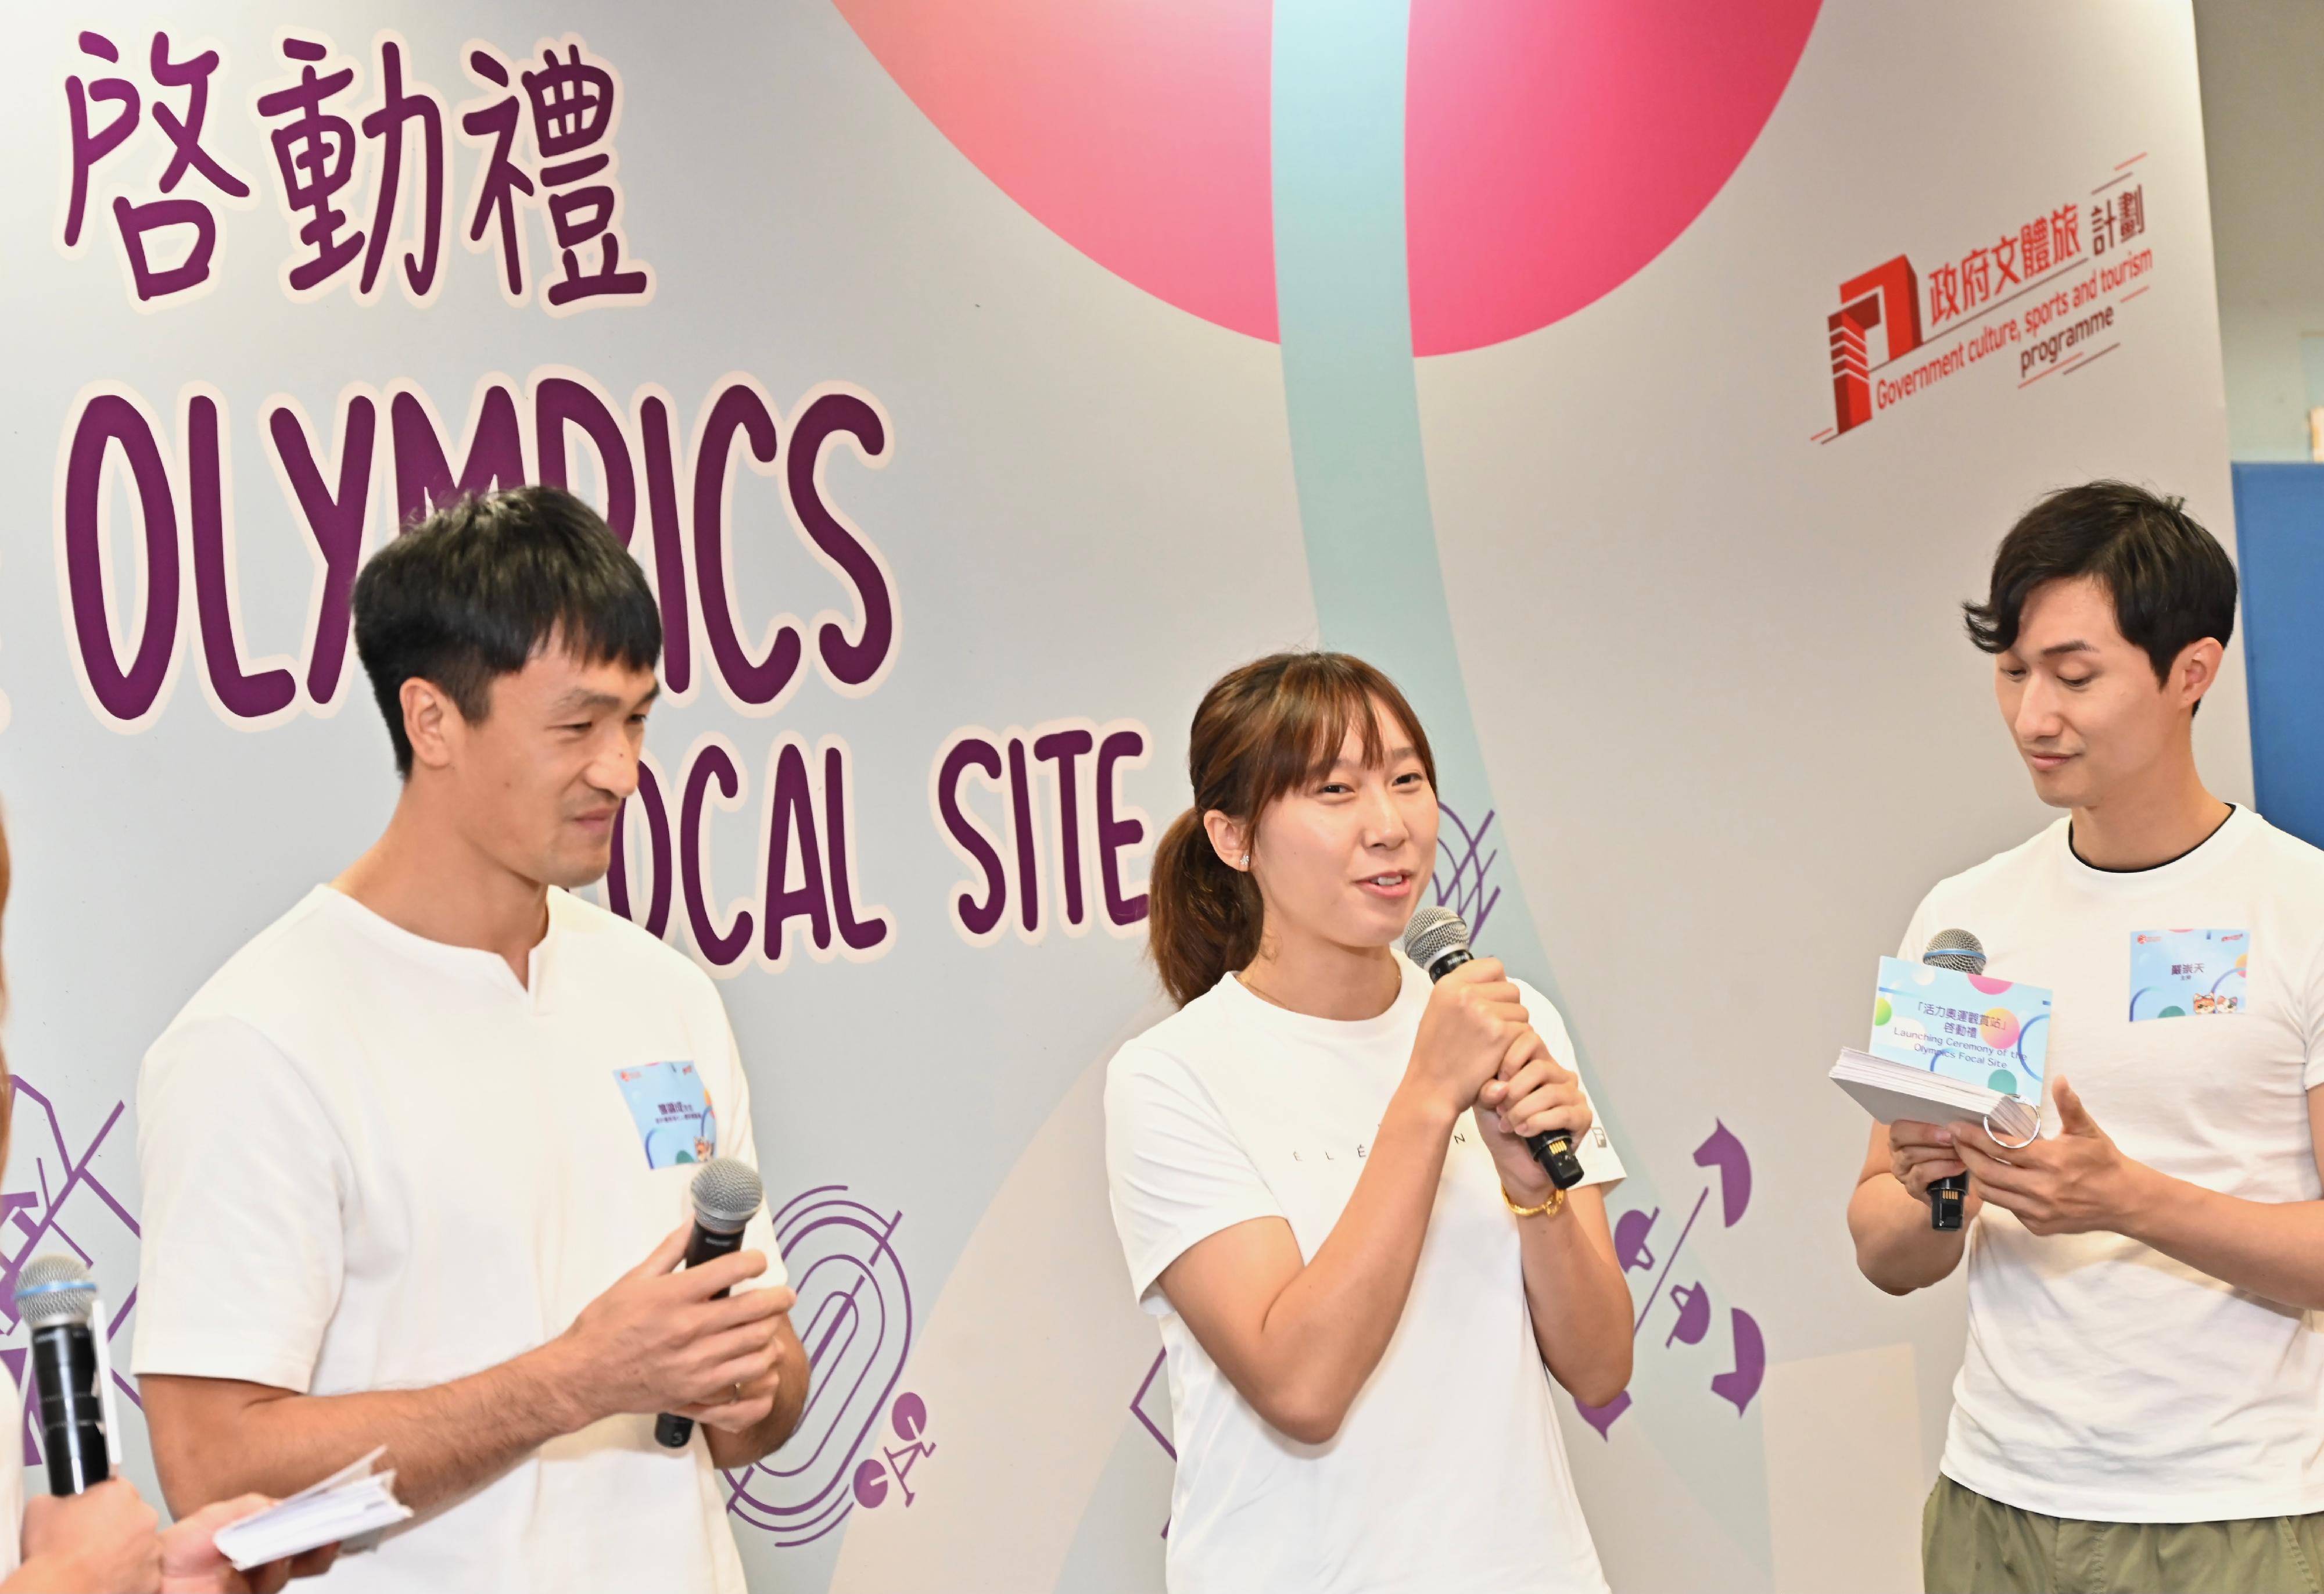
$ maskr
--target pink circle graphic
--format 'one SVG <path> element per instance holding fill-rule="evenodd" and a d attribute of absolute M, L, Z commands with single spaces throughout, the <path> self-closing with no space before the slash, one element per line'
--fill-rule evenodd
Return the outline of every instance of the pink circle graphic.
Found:
<path fill-rule="evenodd" d="M 1979 1023 L 1982 1042 L 1987 1046 L 1996 1049 L 2006 1049 L 2016 1044 L 2021 1030 L 2019 1016 L 2005 1008 L 1997 1007 L 1982 1014 Z"/>
<path fill-rule="evenodd" d="M 1967 977 L 1973 988 L 1982 994 L 1997 995 L 2009 990 L 2014 981 L 1984 976 L 1972 975 Z"/>
<path fill-rule="evenodd" d="M 1671 245 L 1726 183 L 1768 120 L 1803 51 L 1821 0 L 1760 0 L 1747 7 L 1709 0 L 1412 0 L 1406 70 L 1406 215 L 1413 347 L 1418 356 L 1456 352 L 1509 339 L 1570 316 L 1620 285 Z M 1260 338 L 1277 339 L 1270 168 L 1271 0 L 835 0 L 843 16 L 905 93 L 978 169 L 1065 241 L 1129 282 L 1204 320 Z"/>

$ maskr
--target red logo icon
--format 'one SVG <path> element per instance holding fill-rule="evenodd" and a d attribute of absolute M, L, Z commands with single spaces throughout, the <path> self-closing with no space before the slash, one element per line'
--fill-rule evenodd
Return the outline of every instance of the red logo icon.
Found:
<path fill-rule="evenodd" d="M 1893 361 L 1922 344 L 1918 280 L 1907 258 L 1902 255 L 1840 285 L 1841 308 L 1828 318 L 1837 431 L 1843 433 L 1873 418 L 1874 410 L 1866 335 L 1875 326 L 1885 329 L 1886 361 Z"/>

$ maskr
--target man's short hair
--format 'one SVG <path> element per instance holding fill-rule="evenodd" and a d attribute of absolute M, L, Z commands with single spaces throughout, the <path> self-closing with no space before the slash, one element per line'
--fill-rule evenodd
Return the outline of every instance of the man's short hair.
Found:
<path fill-rule="evenodd" d="M 2100 480 L 2056 491 L 2043 497 L 2012 527 L 1997 551 L 1987 600 L 1962 604 L 1969 635 L 1978 648 L 1997 654 L 2015 645 L 2026 600 L 2036 588 L 2053 580 L 2089 577 L 2101 582 L 2112 598 L 2117 626 L 2126 639 L 2146 653 L 2160 681 L 2167 681 L 2175 660 L 2190 644 L 2210 637 L 2226 645 L 2233 635 L 2237 588 L 2236 569 L 2218 541 L 2181 508 L 2181 502 L 2120 481 Z"/>
<path fill-rule="evenodd" d="M 352 606 L 356 648 L 387 724 L 400 775 L 409 777 L 414 755 L 404 724 L 400 691 L 406 681 L 421 678 L 447 692 L 471 725 L 485 720 L 493 680 L 516 672 L 552 641 L 588 663 L 617 662 L 642 671 L 655 668 L 663 641 L 659 611 L 641 569 L 593 510 L 564 489 L 532 486 L 463 499 L 417 524 L 370 560 L 355 584 Z"/>

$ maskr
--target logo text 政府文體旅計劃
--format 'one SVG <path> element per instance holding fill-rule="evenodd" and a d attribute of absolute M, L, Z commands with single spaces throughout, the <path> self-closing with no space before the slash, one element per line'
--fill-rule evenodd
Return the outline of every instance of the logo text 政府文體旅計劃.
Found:
<path fill-rule="evenodd" d="M 1997 356 L 2014 357 L 2016 389 L 2081 368 L 2119 347 L 2119 309 L 2147 290 L 2153 268 L 2141 153 L 2123 162 L 2088 198 L 2049 208 L 1923 273 L 1902 254 L 1843 282 L 1827 323 L 1834 422 L 1810 440 L 1829 443 L 1893 407 Z"/>

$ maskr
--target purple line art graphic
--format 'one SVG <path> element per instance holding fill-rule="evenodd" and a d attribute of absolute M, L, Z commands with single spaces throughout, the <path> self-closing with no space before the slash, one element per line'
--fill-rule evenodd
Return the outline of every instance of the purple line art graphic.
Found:
<path fill-rule="evenodd" d="M 854 1508 L 877 1509 L 891 1499 L 906 1509 L 918 1497 L 909 1475 L 938 1448 L 927 1436 L 928 1411 L 921 1395 L 898 1391 L 913 1335 L 912 1303 L 904 1269 L 891 1242 L 902 1213 L 882 1214 L 849 1195 L 844 1184 L 809 1188 L 775 1213 L 777 1237 L 798 1302 L 792 1314 L 813 1371 L 807 1401 L 796 1432 L 779 1451 L 744 1469 L 727 1472 L 729 1512 L 785 1547 L 807 1544 L 831 1534 Z"/>
<path fill-rule="evenodd" d="M 1499 857 L 1498 846 L 1489 854 L 1484 851 L 1488 834 L 1498 814 L 1489 809 L 1473 832 L 1453 809 L 1439 801 L 1442 818 L 1438 842 L 1444 862 L 1431 878 L 1435 904 L 1456 911 L 1468 925 L 1472 941 L 1482 936 L 1487 921 L 1500 894 L 1499 889 L 1489 885 L 1489 872 Z"/>
<path fill-rule="evenodd" d="M 1177 1452 L 1170 1437 L 1148 1411 L 1149 1396 L 1154 1395 L 1166 1366 L 1167 1351 L 1158 1351 L 1130 1404 L 1131 1413 L 1174 1463 L 1177 1459 Z M 1167 1539 L 1169 1524 L 1167 1516 L 1159 1535 Z M 1168 1415 L 1166 1403 L 1161 1407 L 1165 1418 Z"/>
<path fill-rule="evenodd" d="M 1750 1160 L 1742 1142 L 1722 1123 L 1715 1120 L 1713 1131 L 1693 1152 L 1692 1161 L 1713 1175 L 1698 1194 L 1642 1301 L 1633 1327 L 1636 1338 L 1665 1302 L 1674 1310 L 1662 1348 L 1702 1345 L 1711 1333 L 1716 1318 L 1715 1303 L 1701 1280 L 1671 1282 L 1717 1185 L 1721 1229 L 1734 1228 L 1748 1210 L 1753 1185 Z M 1733 1404 L 1739 1418 L 1757 1396 L 1765 1376 L 1766 1356 L 1764 1336 L 1755 1319 L 1742 1308 L 1729 1307 L 1727 1317 L 1734 1365 L 1707 1380 L 1711 1394 Z M 1657 1262 L 1651 1242 L 1664 1214 L 1658 1208 L 1628 1209 L 1617 1215 L 1613 1225 L 1617 1258 L 1626 1274 L 1655 1269 Z M 1627 1389 L 1604 1407 L 1576 1404 L 1582 1417 L 1604 1437 L 1634 1401 Z"/>
<path fill-rule="evenodd" d="M 1167 1352 L 1158 1351 L 1130 1402 L 1131 1413 L 1166 1453 L 1175 1461 L 1178 1457 L 1174 1443 L 1147 1408 L 1149 1394 L 1155 1390 L 1166 1365 Z"/>
<path fill-rule="evenodd" d="M 14 1079 L 13 1138 L 15 1165 L 22 1170 L 29 1161 L 32 1189 L 0 1191 L 0 1339 L 16 1340 L 23 1328 L 13 1302 L 16 1278 L 27 1261 L 44 1251 L 67 1250 L 89 1265 L 106 1293 L 126 1288 L 117 1305 L 107 1300 L 106 1340 L 117 1343 L 135 1308 L 136 1243 L 141 1231 L 135 1219 L 91 1167 L 125 1117 L 126 1102 L 115 1101 L 93 1135 L 76 1155 L 51 1098 L 20 1076 Z M 0 1360 L 21 1389 L 26 1377 L 27 1344 L 0 1344 Z M 42 1465 L 33 1410 L 27 1411 L 23 1437 L 24 1464 L 28 1469 Z M 127 1364 L 125 1354 L 115 1355 L 114 1383 L 132 1404 L 143 1409 L 137 1389 L 118 1369 Z"/>

